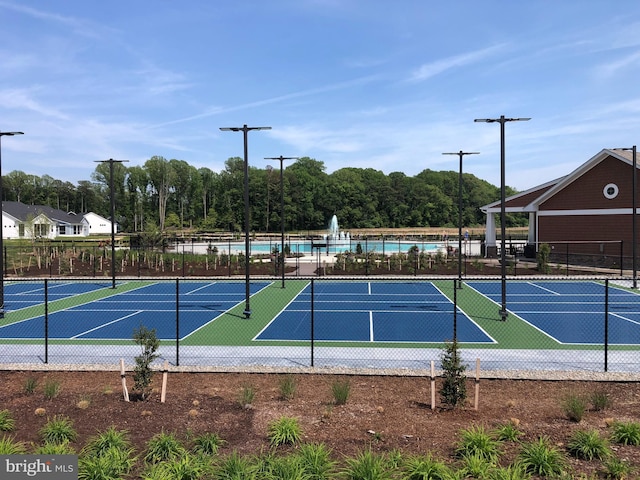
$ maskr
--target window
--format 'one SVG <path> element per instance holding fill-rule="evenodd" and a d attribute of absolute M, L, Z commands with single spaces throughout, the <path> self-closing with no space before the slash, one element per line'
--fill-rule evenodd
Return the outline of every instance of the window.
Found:
<path fill-rule="evenodd" d="M 610 183 L 604 186 L 603 193 L 606 199 L 613 199 L 618 196 L 619 191 L 618 187 L 615 183 Z"/>

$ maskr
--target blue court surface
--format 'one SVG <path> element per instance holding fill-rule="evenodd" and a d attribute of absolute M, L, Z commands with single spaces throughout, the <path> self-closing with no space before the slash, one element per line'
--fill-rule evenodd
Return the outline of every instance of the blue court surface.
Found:
<path fill-rule="evenodd" d="M 308 341 L 312 338 L 318 341 L 367 342 L 398 342 L 427 343 L 451 340 L 453 336 L 453 303 L 430 282 L 352 282 L 317 282 L 314 289 L 313 316 L 313 336 L 311 309 L 311 285 L 307 285 L 304 290 L 257 335 L 256 340 L 285 340 Z M 457 313 L 457 338 L 459 342 L 493 343 L 492 338 L 458 308 Z"/>
<path fill-rule="evenodd" d="M 44 282 L 33 283 L 21 282 L 14 283 L 5 283 L 4 288 L 5 311 L 13 311 L 41 304 L 45 302 L 45 289 Z M 52 281 L 48 283 L 47 294 L 49 302 L 71 297 L 82 294 L 109 288 L 110 284 L 68 282 L 60 281 Z"/>
<path fill-rule="evenodd" d="M 506 282 L 506 306 L 508 311 L 530 324 L 562 344 L 603 344 L 605 333 L 605 285 L 599 282 L 541 281 L 530 282 L 524 281 Z M 640 296 L 636 293 L 609 285 L 608 302 L 608 343 L 612 345 L 640 345 Z M 501 282 L 467 282 L 467 285 L 499 304 L 502 300 Z"/>
<path fill-rule="evenodd" d="M 245 283 L 180 282 L 178 296 L 179 312 L 179 332 L 176 332 L 176 292 L 173 286 L 166 283 L 151 284 L 143 287 L 61 310 L 49 314 L 48 325 L 49 339 L 132 339 L 133 331 L 143 325 L 150 329 L 155 329 L 158 339 L 175 340 L 177 335 L 182 339 L 187 336 L 245 300 Z M 45 320 L 43 315 L 0 327 L 0 338 L 11 339 L 31 339 L 44 337 Z M 266 287 L 270 282 L 251 282 L 250 287 L 251 296 Z M 89 287 L 89 284 L 73 284 L 77 287 Z"/>

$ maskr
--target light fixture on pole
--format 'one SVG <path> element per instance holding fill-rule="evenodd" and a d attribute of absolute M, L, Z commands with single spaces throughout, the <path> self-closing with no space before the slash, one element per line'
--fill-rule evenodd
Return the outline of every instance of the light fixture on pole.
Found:
<path fill-rule="evenodd" d="M 249 261 L 250 253 L 250 240 L 249 236 L 250 232 L 249 203 L 249 185 L 248 147 L 248 132 L 254 130 L 270 130 L 272 127 L 248 127 L 246 124 L 241 127 L 221 127 L 220 130 L 223 131 L 243 132 L 244 144 L 244 196 L 245 218 L 245 309 L 243 313 L 247 319 L 251 317 L 250 300 L 250 265 Z"/>
<path fill-rule="evenodd" d="M 458 276 L 458 283 L 457 287 L 458 289 L 462 288 L 462 212 L 462 176 L 463 156 L 478 154 L 481 152 L 464 152 L 461 150 L 458 152 L 447 152 L 442 155 L 459 155 L 459 177 L 458 200 Z"/>
<path fill-rule="evenodd" d="M 283 161 L 288 160 L 296 160 L 300 157 L 283 157 L 282 155 L 278 157 L 265 157 L 266 160 L 280 160 L 280 190 L 281 210 L 280 214 L 281 218 L 281 242 L 280 261 L 282 281 L 282 288 L 285 288 L 285 261 L 284 238 L 285 234 L 284 195 Z"/>
<path fill-rule="evenodd" d="M 632 175 L 632 266 L 633 288 L 637 290 L 637 214 L 636 210 L 637 206 L 637 149 L 635 144 L 630 148 L 621 148 L 618 150 L 628 151 L 632 151 L 632 166 L 633 170 Z"/>
<path fill-rule="evenodd" d="M 2 226 L 3 224 L 3 220 L 2 213 L 0 212 L 0 318 L 4 318 L 5 309 L 4 302 L 4 257 L 3 234 Z M 1 152 L 0 154 L 0 211 L 4 210 L 1 207 L 3 200 L 2 178 L 1 167 Z M 2 136 L 8 136 L 23 135 L 23 132 L 4 132 L 0 131 L 0 140 Z"/>
<path fill-rule="evenodd" d="M 505 202 L 505 123 L 510 122 L 527 121 L 531 118 L 507 118 L 502 114 L 500 118 L 488 119 L 474 119 L 474 122 L 495 123 L 500 123 L 500 127 L 501 175 L 501 211 L 500 215 L 501 223 L 501 307 L 499 313 L 502 321 L 506 321 L 508 314 L 506 307 L 506 225 Z"/>
<path fill-rule="evenodd" d="M 109 169 L 110 202 L 111 230 L 111 266 L 112 288 L 116 289 L 115 260 L 115 195 L 114 172 L 114 164 L 128 162 L 128 160 L 118 160 L 111 159 L 107 160 L 99 160 L 94 162 L 99 163 L 109 163 Z"/>

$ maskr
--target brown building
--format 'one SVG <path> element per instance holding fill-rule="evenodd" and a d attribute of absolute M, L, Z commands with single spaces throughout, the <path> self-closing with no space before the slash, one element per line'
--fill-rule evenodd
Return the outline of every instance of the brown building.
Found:
<path fill-rule="evenodd" d="M 632 151 L 616 149 L 604 149 L 568 175 L 538 186 L 505 199 L 505 212 L 529 213 L 529 225 L 527 254 L 536 253 L 538 244 L 549 243 L 558 254 L 563 248 L 571 249 L 572 253 L 605 254 L 628 257 L 632 256 L 633 209 L 633 158 Z M 487 256 L 497 251 L 495 218 L 500 215 L 500 200 L 480 208 L 487 214 L 486 231 Z M 640 218 L 636 218 L 637 228 L 640 229 Z"/>

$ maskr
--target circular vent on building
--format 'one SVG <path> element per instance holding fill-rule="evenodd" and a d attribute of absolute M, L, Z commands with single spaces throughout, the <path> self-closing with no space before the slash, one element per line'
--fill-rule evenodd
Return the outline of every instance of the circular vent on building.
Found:
<path fill-rule="evenodd" d="M 603 192 L 604 196 L 608 199 L 612 199 L 616 197 L 618 195 L 619 191 L 618 187 L 616 184 L 610 183 L 604 187 Z"/>

